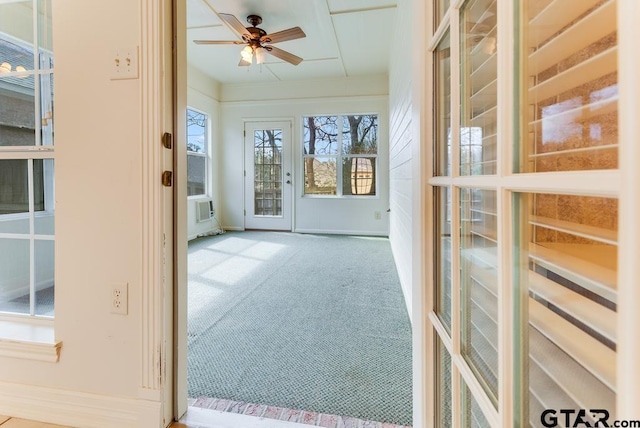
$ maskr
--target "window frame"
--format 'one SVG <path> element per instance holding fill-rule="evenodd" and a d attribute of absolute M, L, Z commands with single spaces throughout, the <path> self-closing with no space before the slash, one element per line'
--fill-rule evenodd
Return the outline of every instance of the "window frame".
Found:
<path fill-rule="evenodd" d="M 380 140 L 379 136 L 380 124 L 380 114 L 377 112 L 368 112 L 366 113 L 347 113 L 325 114 L 311 114 L 301 116 L 301 136 L 300 140 L 301 166 L 302 185 L 300 190 L 302 198 L 354 199 L 379 199 L 379 194 L 380 190 L 379 183 L 380 174 L 379 170 Z M 378 132 L 378 136 L 376 142 L 376 154 L 343 154 L 343 119 L 348 116 L 375 116 L 377 122 L 376 127 Z M 305 154 L 305 139 L 304 135 L 305 129 L 305 119 L 311 117 L 336 117 L 339 125 L 336 140 L 337 149 L 335 154 Z M 304 183 L 305 173 L 305 160 L 314 158 L 331 158 L 336 160 L 336 194 L 307 194 Z M 375 185 L 374 194 L 343 194 L 343 161 L 348 158 L 360 158 L 373 159 L 372 163 L 375 174 L 373 178 Z"/>
<path fill-rule="evenodd" d="M 198 152 L 190 151 L 188 147 L 188 130 L 189 126 L 187 121 L 185 128 L 186 132 L 186 142 L 187 146 L 186 150 L 187 168 L 187 182 L 188 180 L 188 162 L 189 156 L 192 156 L 204 158 L 205 162 L 204 167 L 204 189 L 203 193 L 188 195 L 188 183 L 187 186 L 187 199 L 199 199 L 211 197 L 211 185 L 210 181 L 211 175 L 210 169 L 212 164 L 211 161 L 211 122 L 209 114 L 199 109 L 187 105 L 185 112 L 186 117 L 190 111 L 203 115 L 205 120 L 204 131 L 205 141 L 203 146 L 204 148 L 204 152 Z"/>
<path fill-rule="evenodd" d="M 0 215 L 0 222 L 24 219 L 29 219 L 29 234 L 0 233 L 0 239 L 7 239 L 17 238 L 29 241 L 29 268 L 30 272 L 29 287 L 29 313 L 0 312 L 0 356 L 58 363 L 62 344 L 61 340 L 56 340 L 54 327 L 55 307 L 54 301 L 54 314 L 50 316 L 39 315 L 35 313 L 36 286 L 35 281 L 35 251 L 36 243 L 46 241 L 55 243 L 55 230 L 49 235 L 36 234 L 35 222 L 37 218 L 55 215 L 55 152 L 53 136 L 53 126 L 47 127 L 53 119 L 54 95 L 52 78 L 45 84 L 40 76 L 54 76 L 53 52 L 40 46 L 42 40 L 39 36 L 42 28 L 39 18 L 52 19 L 43 12 L 44 7 L 50 10 L 51 4 L 32 0 L 33 30 L 33 43 L 28 43 L 3 32 L 0 37 L 9 42 L 32 51 L 33 65 L 30 70 L 18 71 L 13 70 L 1 77 L 14 77 L 33 76 L 34 82 L 34 144 L 26 146 L 0 146 L 0 160 L 27 160 L 27 184 L 29 196 L 29 210 L 25 213 L 10 213 Z M 35 211 L 33 196 L 34 179 L 33 162 L 40 159 L 43 163 L 43 176 L 44 210 Z M 52 22 L 45 21 L 45 32 L 51 31 Z M 49 96 L 42 91 L 43 87 L 50 89 Z M 54 250 L 53 269 L 55 273 L 55 248 Z M 43 145 L 43 135 L 46 141 Z"/>
<path fill-rule="evenodd" d="M 0 160 L 24 160 L 27 164 L 27 186 L 29 198 L 27 212 L 0 214 L 0 222 L 29 219 L 29 233 L 14 233 L 0 232 L 0 239 L 15 239 L 29 241 L 29 313 L 4 312 L 0 313 L 0 318 L 6 320 L 15 320 L 22 323 L 26 320 L 39 320 L 52 326 L 54 315 L 40 315 L 36 313 L 36 261 L 34 260 L 36 243 L 40 241 L 48 241 L 55 242 L 55 230 L 50 234 L 36 233 L 36 219 L 55 215 L 55 148 L 53 138 L 53 123 L 47 122 L 53 120 L 53 79 L 43 83 L 42 76 L 54 77 L 53 52 L 41 46 L 41 9 L 39 0 L 33 0 L 31 4 L 33 17 L 33 42 L 30 43 L 0 31 L 0 38 L 30 52 L 33 59 L 32 68 L 21 71 L 12 70 L 1 75 L 2 78 L 13 77 L 33 77 L 34 139 L 33 145 L 0 146 Z M 43 209 L 36 211 L 34 204 L 34 161 L 42 161 Z M 54 272 L 55 270 L 55 252 L 54 254 Z M 49 29 L 45 25 L 45 31 Z M 51 91 L 43 91 L 47 88 Z"/>

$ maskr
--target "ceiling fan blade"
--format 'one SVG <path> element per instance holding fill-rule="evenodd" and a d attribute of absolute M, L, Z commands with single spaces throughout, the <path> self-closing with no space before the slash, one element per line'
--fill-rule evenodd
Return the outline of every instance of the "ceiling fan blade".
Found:
<path fill-rule="evenodd" d="M 285 41 L 297 39 L 306 37 L 306 35 L 300 27 L 294 27 L 289 29 L 265 35 L 266 36 L 261 37 L 261 43 L 277 43 Z"/>
<path fill-rule="evenodd" d="M 246 61 L 243 59 L 241 59 L 238 65 L 239 66 L 250 66 L 251 64 L 251 62 Z"/>
<path fill-rule="evenodd" d="M 231 41 L 211 40 L 194 40 L 193 42 L 197 44 L 203 44 L 207 45 L 207 44 L 211 45 L 216 44 L 228 44 L 241 45 L 246 43 L 243 41 Z"/>
<path fill-rule="evenodd" d="M 222 13 L 219 13 L 218 16 L 241 38 L 246 41 L 250 39 L 251 35 L 245 27 L 234 15 Z"/>
<path fill-rule="evenodd" d="M 291 53 L 275 47 L 271 46 L 265 46 L 267 52 L 276 57 L 290 63 L 294 65 L 298 65 L 303 59 Z"/>

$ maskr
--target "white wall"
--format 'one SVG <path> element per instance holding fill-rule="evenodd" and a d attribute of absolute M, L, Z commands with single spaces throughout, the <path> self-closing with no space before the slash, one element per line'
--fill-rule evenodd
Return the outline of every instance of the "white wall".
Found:
<path fill-rule="evenodd" d="M 414 169 L 419 167 L 419 160 L 413 157 L 414 146 L 421 143 L 413 138 L 412 117 L 412 68 L 407 66 L 406 59 L 412 57 L 411 46 L 412 31 L 408 30 L 411 26 L 411 2 L 406 0 L 398 0 L 397 19 L 391 49 L 389 85 L 389 106 L 390 138 L 389 147 L 390 169 L 390 241 L 409 313 L 411 316 L 413 259 L 412 249 L 414 241 L 420 239 L 414 231 L 412 224 L 412 214 L 414 203 L 412 176 Z"/>
<path fill-rule="evenodd" d="M 219 177 L 218 179 L 219 168 L 218 164 L 219 156 L 219 95 L 220 86 L 218 82 L 210 78 L 200 71 L 189 66 L 187 80 L 187 106 L 208 114 L 210 126 L 209 130 L 210 140 L 209 152 L 211 156 L 208 173 L 208 195 L 189 197 L 187 203 L 187 212 L 188 220 L 187 231 L 189 241 L 199 236 L 219 230 L 217 221 L 213 220 L 197 223 L 196 208 L 197 201 L 212 200 L 216 213 L 220 212 Z"/>
<path fill-rule="evenodd" d="M 244 142 L 243 133 L 245 121 L 291 120 L 293 124 L 292 140 L 293 148 L 294 203 L 295 207 L 294 229 L 301 232 L 388 235 L 388 160 L 386 154 L 388 150 L 388 139 L 387 76 L 288 82 L 253 85 L 223 85 L 221 104 L 221 193 L 224 204 L 221 211 L 225 229 L 244 229 Z M 352 114 L 358 113 L 378 113 L 380 122 L 378 194 L 375 198 L 353 198 L 303 197 L 301 183 L 303 183 L 301 138 L 302 134 L 301 117 L 307 115 Z M 381 219 L 375 219 L 375 211 L 381 214 Z"/>

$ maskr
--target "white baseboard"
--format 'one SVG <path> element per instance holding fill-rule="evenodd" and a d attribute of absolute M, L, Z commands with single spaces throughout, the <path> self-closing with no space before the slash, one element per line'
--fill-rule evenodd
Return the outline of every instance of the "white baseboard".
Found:
<path fill-rule="evenodd" d="M 319 229 L 310 229 L 298 228 L 294 230 L 295 233 L 318 234 L 336 234 L 343 235 L 366 236 L 371 236 L 388 237 L 388 233 L 385 231 L 377 231 L 355 230 L 341 230 Z"/>
<path fill-rule="evenodd" d="M 8 416 L 45 422 L 75 427 L 105 427 L 161 428 L 165 426 L 162 415 L 162 407 L 160 402 L 131 398 L 122 398 L 79 392 L 3 382 L 0 382 L 0 414 Z"/>
<path fill-rule="evenodd" d="M 244 231 L 244 227 L 232 226 L 223 226 L 223 230 L 228 231 Z"/>

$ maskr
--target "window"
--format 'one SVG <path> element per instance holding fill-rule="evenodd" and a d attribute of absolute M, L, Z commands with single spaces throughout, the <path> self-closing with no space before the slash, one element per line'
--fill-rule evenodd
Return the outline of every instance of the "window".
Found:
<path fill-rule="evenodd" d="M 368 196 L 376 196 L 376 175 L 378 148 L 378 115 L 337 115 L 335 116 L 313 116 L 303 117 L 303 149 L 304 195 Z"/>
<path fill-rule="evenodd" d="M 54 90 L 50 0 L 26 0 L 0 4 L 0 107 L 0 255 L 0 312 L 36 316 L 54 316 L 54 217 L 55 213 L 54 182 Z"/>
<path fill-rule="evenodd" d="M 201 196 L 207 194 L 207 179 L 209 143 L 208 132 L 208 115 L 191 109 L 187 109 L 187 196 Z"/>

